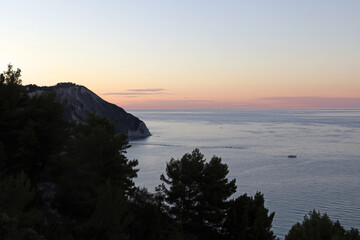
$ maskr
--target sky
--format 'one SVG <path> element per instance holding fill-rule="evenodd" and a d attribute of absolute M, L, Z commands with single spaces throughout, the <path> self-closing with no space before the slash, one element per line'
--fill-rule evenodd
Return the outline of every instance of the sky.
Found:
<path fill-rule="evenodd" d="M 23 84 L 35 84 L 41 86 L 50 86 L 60 82 L 71 82 L 85 86 L 103 98 L 128 110 L 135 109 L 257 109 L 280 108 L 360 108 L 360 0 L 354 0 L 242 0 L 152 0 L 31 0 L 18 0 L 6 1 L 0 0 L 0 72 L 4 71 L 9 63 L 22 70 Z"/>

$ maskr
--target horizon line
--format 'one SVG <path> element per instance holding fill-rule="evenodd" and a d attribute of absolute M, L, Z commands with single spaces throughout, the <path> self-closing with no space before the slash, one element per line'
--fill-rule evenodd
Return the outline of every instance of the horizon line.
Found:
<path fill-rule="evenodd" d="M 175 111 L 180 110 L 178 111 L 189 110 L 360 110 L 360 106 L 359 108 L 355 108 L 337 107 L 339 108 L 333 107 L 328 107 L 330 108 L 324 107 L 320 107 L 299 108 L 293 107 L 295 108 L 172 108 L 174 109 L 168 108 L 163 108 L 143 109 L 125 109 L 125 108 L 118 105 L 120 107 L 126 110 L 127 111 Z"/>

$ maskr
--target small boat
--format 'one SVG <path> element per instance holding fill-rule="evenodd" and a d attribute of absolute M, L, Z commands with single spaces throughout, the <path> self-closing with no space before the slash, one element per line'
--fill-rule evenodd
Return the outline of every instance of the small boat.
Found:
<path fill-rule="evenodd" d="M 288 158 L 297 158 L 297 155 L 288 155 Z"/>

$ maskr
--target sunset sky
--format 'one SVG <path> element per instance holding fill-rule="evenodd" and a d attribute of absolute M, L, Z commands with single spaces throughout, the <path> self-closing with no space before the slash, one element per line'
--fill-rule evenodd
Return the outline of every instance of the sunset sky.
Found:
<path fill-rule="evenodd" d="M 213 109 L 280 108 L 360 108 L 360 0 L 305 0 L 301 1 L 281 0 L 224 1 L 216 0 L 141 0 L 104 0 L 100 1 L 84 0 L 13 0 L 0 2 L 0 72 L 4 71 L 9 62 L 23 71 L 23 84 L 54 85 L 59 82 L 73 82 L 85 86 L 103 98 L 126 109 Z"/>

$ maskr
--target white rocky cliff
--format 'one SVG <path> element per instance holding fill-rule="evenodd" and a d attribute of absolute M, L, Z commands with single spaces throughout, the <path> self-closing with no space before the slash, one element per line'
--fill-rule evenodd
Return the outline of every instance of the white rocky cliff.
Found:
<path fill-rule="evenodd" d="M 60 83 L 55 86 L 47 87 L 41 87 L 34 85 L 28 85 L 27 88 L 30 95 L 40 94 L 44 92 L 55 92 L 57 100 L 65 106 L 65 118 L 70 121 L 83 122 L 85 121 L 89 113 L 93 113 L 100 116 L 105 117 L 112 123 L 114 124 L 116 133 L 124 133 L 128 135 L 129 139 L 142 138 L 150 136 L 151 134 L 143 121 L 133 115 L 128 113 L 123 109 L 102 99 L 94 93 L 85 87 L 71 83 Z"/>

